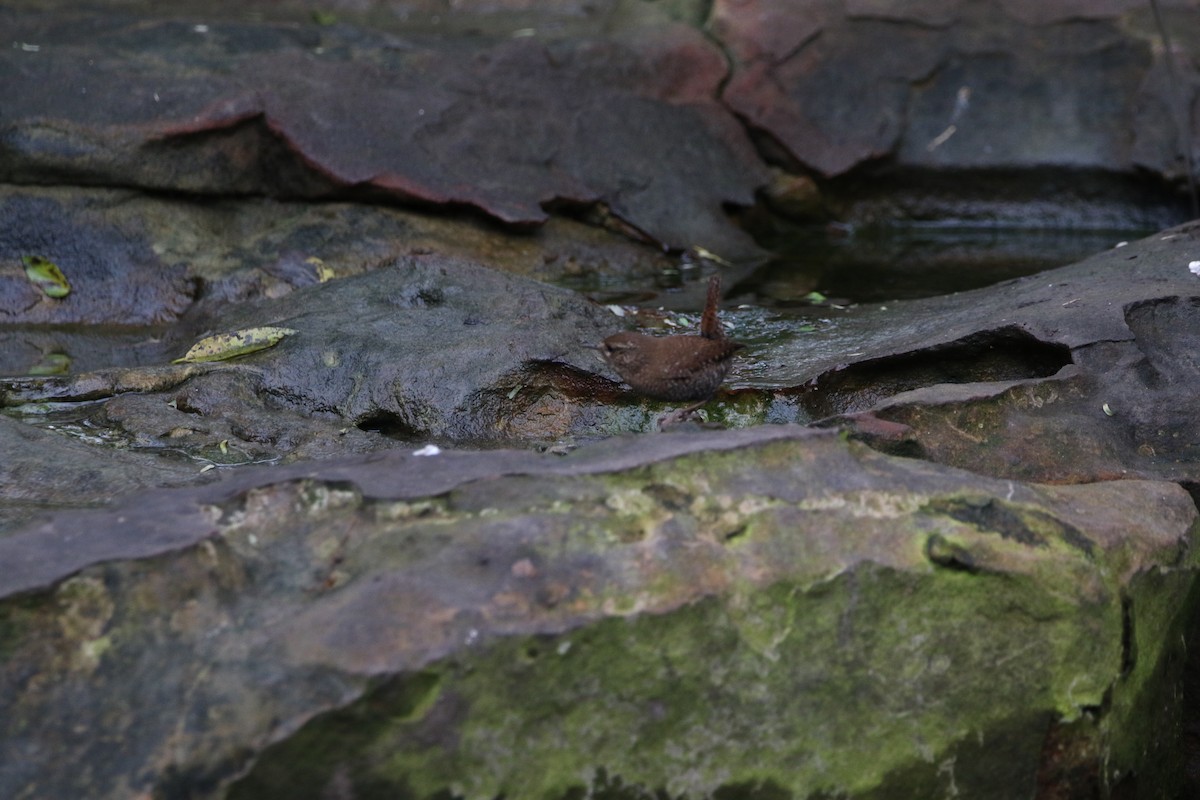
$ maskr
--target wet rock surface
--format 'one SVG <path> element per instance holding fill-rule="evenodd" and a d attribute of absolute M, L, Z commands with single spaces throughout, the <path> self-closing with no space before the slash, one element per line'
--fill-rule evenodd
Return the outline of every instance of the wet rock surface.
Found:
<path fill-rule="evenodd" d="M 901 167 L 1057 166 L 1110 169 L 1138 165 L 1173 177 L 1181 174 L 1182 135 L 1173 128 L 1167 67 L 1153 53 L 1156 36 L 1151 5 L 1138 2 L 1083 4 L 1072 3 L 858 2 L 812 4 L 809 13 L 797 14 L 785 0 L 730 0 L 714 5 L 712 26 L 736 61 L 723 97 L 729 105 L 780 144 L 793 158 L 825 175 L 840 175 L 869 160 L 889 156 Z M 1193 66 L 1181 77 L 1189 94 L 1196 89 Z M 1021 42 L 1020 48 L 996 47 L 999 42 Z"/>
<path fill-rule="evenodd" d="M 799 377 L 819 373 L 809 397 L 801 400 L 813 416 L 865 425 L 864 434 L 886 449 L 1028 480 L 1087 481 L 1149 475 L 1196 485 L 1197 463 L 1188 427 L 1195 414 L 1195 367 L 1188 343 L 1194 337 L 1197 278 L 1189 266 L 1200 260 L 1198 227 L 1191 224 L 1095 256 L 1080 263 L 978 291 L 929 300 L 896 303 L 843 320 L 838 334 L 860 354 L 854 363 L 835 363 L 841 354 L 793 342 L 772 363 L 792 365 Z M 875 430 L 878 419 L 908 427 Z M 905 320 L 876 327 L 892 314 Z"/>
<path fill-rule="evenodd" d="M 1099 186 L 1071 196 L 1072 224 L 1110 224 L 1132 215 L 1161 228 L 1172 209 L 1121 204 L 1127 188 L 1105 178 L 1139 172 L 1178 182 L 1186 169 L 1180 109 L 1200 82 L 1186 58 L 1167 65 L 1148 3 L 1049 4 L 1045 11 L 1007 3 L 822 2 L 798 12 L 783 0 L 717 2 L 707 17 L 697 4 L 612 1 L 533 12 L 518 2 L 465 11 L 433 4 L 381 4 L 335 8 L 324 25 L 299 4 L 162 4 L 156 17 L 123 10 L 16 3 L 2 11 L 15 46 L 0 56 L 5 82 L 1 176 L 14 181 L 131 185 L 173 191 L 315 197 L 346 194 L 479 210 L 512 224 L 540 224 L 555 210 L 599 204 L 634 231 L 676 248 L 698 245 L 730 257 L 751 255 L 756 248 L 722 213 L 722 204 L 748 206 L 769 177 L 751 136 L 771 161 L 827 177 L 828 211 L 868 217 L 894 212 L 933 218 L 959 214 L 972 202 L 974 217 L 1024 224 L 1045 218 L 1025 205 L 1080 181 Z M 882 210 L 870 184 L 900 173 L 907 188 L 942 173 L 1002 172 L 991 193 L 1013 191 L 1012 169 L 1024 170 L 1018 198 L 975 197 L 970 179 L 897 198 Z M 1190 9 L 1170 7 L 1167 20 L 1179 31 L 1194 25 Z"/>
<path fill-rule="evenodd" d="M 584 376 L 597 359 L 588 347 L 616 328 L 611 313 L 586 302 L 575 293 L 538 284 L 476 265 L 437 257 L 416 257 L 386 266 L 366 276 L 339 281 L 315 290 L 315 304 L 302 291 L 262 308 L 241 308 L 227 323 L 232 330 L 268 323 L 296 327 L 312 335 L 292 337 L 257 368 L 249 358 L 245 363 L 258 375 L 265 393 L 276 403 L 312 414 L 328 413 L 361 427 L 374 427 L 404 437 L 444 437 L 453 430 L 454 438 L 490 438 L 485 431 L 474 432 L 473 426 L 491 421 L 473 410 L 483 392 L 516 392 L 528 379 L 524 372 L 541 363 Z M 588 376 L 600 387 L 607 382 Z"/>
<path fill-rule="evenodd" d="M 1199 227 L 1183 224 L 1059 269 L 925 299 L 831 302 L 807 310 L 803 259 L 756 270 L 777 217 L 844 224 L 883 219 L 1165 229 L 1183 220 L 1184 129 L 1173 109 L 1196 93 L 1191 37 L 1164 49 L 1146 4 L 849 0 L 796 7 L 773 0 L 483 4 L 331 2 L 317 12 L 302 3 L 168 3 L 8 3 L 0 16 L 12 43 L 0 55 L 0 511 L 0 796 L 177 797 L 937 797 L 1191 796 L 1199 685 L 1195 533 Z M 694 328 L 706 275 L 725 276 L 728 334 L 748 345 L 703 422 L 645 437 L 669 407 L 633 396 L 588 348 L 622 328 Z M 295 331 L 271 347 L 223 362 L 172 363 L 202 337 L 266 326 Z M 71 293 L 51 299 L 23 274 L 31 255 L 60 266 Z M 1197 25 L 1194 9 L 1163 4 L 1176 31 Z M 868 234 L 836 224 L 827 235 L 855 248 Z M 756 297 L 773 280 L 796 297 Z"/>
<path fill-rule="evenodd" d="M 37 368 L 64 357 L 61 373 L 81 373 L 103 368 L 160 364 L 179 356 L 230 307 L 249 300 L 278 299 L 302 287 L 368 272 L 399 257 L 437 254 L 463 258 L 542 281 L 570 281 L 602 286 L 618 281 L 647 284 L 678 261 L 566 218 L 553 220 L 534 233 L 510 237 L 477 222 L 435 217 L 386 207 L 345 203 L 292 203 L 256 200 L 204 201 L 155 197 L 127 190 L 0 186 L 0 203 L 12 225 L 0 233 L 0 255 L 6 268 L 1 273 L 0 375 L 37 374 Z M 72 293 L 63 299 L 46 298 L 22 275 L 21 257 L 42 254 L 52 258 L 70 280 Z"/>
<path fill-rule="evenodd" d="M 471 796 L 562 796 L 611 786 L 706 795 L 757 785 L 805 795 L 818 786 L 857 794 L 903 773 L 906 786 L 985 791 L 996 781 L 1032 793 L 1049 724 L 1089 757 L 1067 767 L 1169 789 L 1177 779 L 1140 771 L 1143 746 L 1163 742 L 1179 719 L 1179 706 L 1146 732 L 1146 706 L 1179 680 L 1179 641 L 1195 573 L 1187 541 L 1197 514 L 1188 495 L 1172 483 L 1129 481 L 1067 487 L 1016 485 L 939 466 L 886 457 L 828 434 L 784 425 L 747 430 L 615 439 L 564 458 L 508 451 L 420 456 L 404 453 L 242 472 L 202 489 L 158 490 L 86 518 L 93 531 L 80 537 L 78 515 L 66 511 L 0 542 L 6 572 L 0 586 L 6 652 L 2 784 L 13 797 L 36 791 L 108 797 L 187 790 L 192 796 L 317 797 L 339 790 Z M 47 769 L 66 760 L 93 765 L 86 771 Z M 847 751 L 865 724 L 876 734 Z"/>
<path fill-rule="evenodd" d="M 269 24 L 154 22 L 109 15 L 98 25 L 94 17 L 5 12 L 4 25 L 18 41 L 48 41 L 35 58 L 19 48 L 5 53 L 0 71 L 21 76 L 2 97 L 8 146 L 1 177 L 22 182 L 50 172 L 70 181 L 225 194 L 246 193 L 315 196 L 351 191 L 426 203 L 474 206 L 505 222 L 527 225 L 546 221 L 545 205 L 602 203 L 657 241 L 677 247 L 699 244 L 733 258 L 754 252 L 754 246 L 721 213 L 722 203 L 749 205 L 766 175 L 743 130 L 715 98 L 726 67 L 718 50 L 690 26 L 666 22 L 646 34 L 546 41 L 536 38 L 443 39 Z M 102 137 L 84 148 L 83 137 Z M 23 91 L 33 81 L 40 91 Z"/>

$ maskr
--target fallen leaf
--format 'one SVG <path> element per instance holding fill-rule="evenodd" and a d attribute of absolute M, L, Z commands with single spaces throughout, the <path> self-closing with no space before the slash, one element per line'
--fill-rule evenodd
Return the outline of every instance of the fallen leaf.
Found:
<path fill-rule="evenodd" d="M 29 368 L 27 374 L 31 376 L 45 376 L 64 375 L 68 374 L 71 363 L 71 357 L 63 353 L 50 353 L 45 355 L 40 363 Z"/>
<path fill-rule="evenodd" d="M 41 256 L 24 256 L 22 259 L 28 279 L 49 297 L 57 299 L 65 297 L 70 293 L 71 289 L 66 277 L 55 263 Z"/>
<path fill-rule="evenodd" d="M 692 249 L 699 257 L 727 267 L 733 266 L 730 262 L 716 254 L 700 246 L 694 246 Z"/>
<path fill-rule="evenodd" d="M 218 334 L 199 340 L 182 358 L 176 359 L 171 363 L 223 361 L 272 347 L 284 338 L 297 332 L 295 329 L 268 326 L 241 330 L 231 333 Z"/>
<path fill-rule="evenodd" d="M 318 282 L 323 283 L 328 281 L 336 277 L 334 270 L 325 264 L 323 260 L 315 256 L 305 259 L 305 263 L 311 266 Z"/>

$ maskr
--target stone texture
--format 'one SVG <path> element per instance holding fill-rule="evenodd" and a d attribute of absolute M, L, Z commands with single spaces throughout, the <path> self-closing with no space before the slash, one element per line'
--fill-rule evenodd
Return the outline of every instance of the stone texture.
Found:
<path fill-rule="evenodd" d="M 1136 476 L 1162 478 L 1195 485 L 1200 473 L 1190 422 L 1197 413 L 1194 391 L 1196 369 L 1189 344 L 1196 336 L 1192 312 L 1198 279 L 1188 266 L 1200 260 L 1198 227 L 1191 223 L 1097 255 L 1073 265 L 971 292 L 855 309 L 841 316 L 832 335 L 815 333 L 784 342 L 758 364 L 771 373 L 741 374 L 744 383 L 774 380 L 791 389 L 805 418 L 864 425 L 863 435 L 885 449 L 1018 479 L 1081 482 Z"/>
<path fill-rule="evenodd" d="M 565 459 L 466 449 L 416 457 L 417 443 L 550 443 L 650 427 L 661 409 L 623 394 L 585 348 L 624 323 L 571 292 L 529 279 L 610 285 L 628 267 L 645 289 L 685 266 L 605 235 L 748 260 L 759 253 L 726 212 L 752 202 L 775 168 L 776 207 L 810 218 L 942 219 L 1148 226 L 1177 218 L 1184 136 L 1166 65 L 1176 66 L 1185 109 L 1196 88 L 1192 7 L 1164 2 L 1176 47 L 1164 49 L 1144 4 L 842 0 L 642 3 L 634 0 L 538 7 L 502 0 L 468 11 L 443 3 L 331 2 L 336 21 L 294 2 L 85 6 L 17 0 L 0 11 L 12 47 L 0 52 L 0 179 L 34 186 L 0 188 L 0 372 L 42 374 L 2 380 L 0 402 L 24 421 L 0 419 L 0 795 L 108 797 L 625 796 L 1187 796 L 1186 731 L 1196 729 L 1195 505 L 1195 228 L 1184 227 L 1061 270 L 947 298 L 854 308 L 810 334 L 794 325 L 754 343 L 710 415 L 731 425 L 821 419 L 859 441 L 782 425 L 604 441 Z M 166 365 L 203 332 L 271 323 L 299 330 L 275 348 L 224 365 Z M 75 290 L 61 303 L 38 296 L 21 277 L 20 258 L 37 253 L 61 263 Z"/>
<path fill-rule="evenodd" d="M 198 289 L 181 264 L 163 262 L 152 249 L 143 229 L 134 221 L 120 228 L 107 222 L 104 204 L 79 204 L 71 211 L 53 200 L 35 193 L 4 192 L 0 201 L 0 215 L 6 222 L 0 234 L 0 260 L 17 266 L 23 256 L 40 255 L 51 258 L 72 283 L 72 293 L 62 300 L 48 298 L 17 270 L 0 275 L 0 321 L 5 323 L 48 324 L 85 323 L 96 325 L 145 325 L 175 321 L 192 304 Z"/>
<path fill-rule="evenodd" d="M 1180 778 L 1168 765 L 1180 707 L 1158 708 L 1156 691 L 1179 691 L 1179 636 L 1194 613 L 1193 504 L 1174 484 L 1136 481 L 1059 488 L 990 480 L 936 465 L 883 456 L 829 434 L 779 426 L 740 431 L 611 440 L 563 459 L 502 451 L 422 457 L 404 453 L 240 473 L 205 488 L 153 492 L 87 519 L 66 511 L 0 541 L 0 560 L 25 566 L 0 576 L 1 726 L 0 786 L 7 797 L 46 792 L 102 798 L 181 793 L 196 797 L 352 796 L 359 794 L 561 797 L 605 789 L 706 796 L 765 787 L 803 797 L 831 791 L 854 798 L 901 787 L 928 796 L 956 788 L 973 796 L 1033 795 L 1048 738 L 1091 756 L 1071 763 L 1085 780 L 1169 790 Z M 1154 726 L 1134 726 L 1155 708 Z"/>
<path fill-rule="evenodd" d="M 1165 55 L 1147 3 L 1127 2 L 1086 3 L 960 2 L 956 0 L 904 3 L 870 0 L 817 0 L 799 5 L 781 0 L 726 0 L 713 6 L 712 29 L 735 58 L 734 73 L 721 95 L 731 108 L 778 144 L 799 165 L 831 178 L 883 159 L 892 167 L 929 169 L 1046 168 L 1125 171 L 1146 168 L 1172 179 L 1182 178 L 1185 138 L 1164 59 L 1172 57 L 1182 98 L 1194 97 L 1200 80 L 1186 55 L 1192 46 L 1185 36 L 1174 37 L 1178 51 Z M 1171 26 L 1190 25 L 1187 11 L 1169 7 Z"/>
<path fill-rule="evenodd" d="M 306 26 L 215 22 L 211 25 L 108 15 L 102 17 L 4 12 L 0 22 L 20 42 L 44 42 L 33 50 L 12 47 L 0 55 L 0 114 L 0 178 L 15 181 L 55 180 L 222 194 L 249 192 L 308 197 L 351 193 L 428 204 L 475 207 L 500 220 L 519 225 L 543 224 L 553 204 L 602 204 L 644 236 L 676 248 L 700 245 L 733 258 L 759 252 L 724 216 L 722 203 L 749 205 L 766 174 L 743 130 L 715 98 L 726 68 L 720 53 L 695 28 L 667 21 L 610 36 L 560 39 L 498 34 L 447 39 Z"/>

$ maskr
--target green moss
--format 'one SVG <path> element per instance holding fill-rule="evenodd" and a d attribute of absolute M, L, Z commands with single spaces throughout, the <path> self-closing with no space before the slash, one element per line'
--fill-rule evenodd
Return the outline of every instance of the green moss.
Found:
<path fill-rule="evenodd" d="M 1192 570 L 1165 570 L 1157 568 L 1133 577 L 1125 604 L 1125 653 L 1122 678 L 1113 687 L 1112 704 L 1104 726 L 1111 772 L 1104 777 L 1115 783 L 1126 774 L 1136 775 L 1140 797 L 1178 797 L 1184 773 L 1183 673 L 1187 655 L 1187 638 L 1193 637 L 1200 621 L 1200 587 Z"/>
<path fill-rule="evenodd" d="M 923 796 L 999 797 L 995 785 L 1032 796 L 1047 730 L 1055 726 L 1088 745 L 1107 735 L 1115 769 L 1142 769 L 1165 760 L 1137 748 L 1145 741 L 1162 741 L 1161 717 L 1143 718 L 1163 700 L 1150 687 L 1170 684 L 1176 652 L 1165 645 L 1190 613 L 1178 610 L 1193 573 L 1150 573 L 1137 579 L 1126 595 L 1105 550 L 1084 546 L 1059 518 L 1030 506 L 943 491 L 937 502 L 897 481 L 813 490 L 801 481 L 813 467 L 794 442 L 691 456 L 616 474 L 584 476 L 561 484 L 516 476 L 457 488 L 435 513 L 396 508 L 392 534 L 347 547 L 346 569 L 386 562 L 391 568 L 478 552 L 495 553 L 501 579 L 535 577 L 580 593 L 529 624 L 566 632 L 499 637 L 465 645 L 423 670 L 384 678 L 348 708 L 318 716 L 265 754 L 229 797 L 489 798 L 831 797 L 884 798 L 899 783 Z M 308 537 L 280 538 L 266 563 L 288 560 L 286 546 L 306 555 L 336 527 L 314 522 Z M 749 461 L 764 473 L 753 496 L 739 489 Z M 229 559 L 196 560 L 196 582 Z M 464 613 L 492 614 L 503 606 L 463 601 Z M 601 570 L 577 568 L 599 549 L 607 554 Z M 1092 723 L 1112 706 L 1113 728 Z M 502 631 L 509 620 L 501 616 L 480 630 Z"/>
<path fill-rule="evenodd" d="M 702 408 L 705 421 L 719 424 L 729 429 L 740 428 L 766 423 L 771 406 L 772 397 L 758 392 L 744 392 L 722 397 L 720 400 L 708 403 Z"/>
<path fill-rule="evenodd" d="M 600 767 L 625 790 L 703 797 L 720 787 L 767 786 L 802 797 L 821 790 L 865 796 L 898 772 L 912 772 L 941 793 L 969 770 L 952 764 L 983 740 L 1003 752 L 1036 754 L 1047 721 L 1098 703 L 1120 668 L 1120 609 L 1062 602 L 1031 578 L 946 571 L 924 576 L 866 566 L 811 588 L 782 583 L 748 596 L 713 598 L 664 614 L 602 621 L 562 636 L 513 637 L 439 666 L 437 691 L 412 689 L 411 678 L 400 679 L 405 691 L 376 692 L 352 709 L 322 718 L 271 754 L 274 765 L 324 763 L 316 772 L 331 775 L 338 758 L 356 752 L 354 774 L 394 790 L 397 797 L 427 798 L 446 792 L 467 798 L 560 798 L 595 789 Z M 314 776 L 299 784 L 281 768 L 260 766 L 245 786 L 319 785 Z M 1104 619 L 1099 629 L 1085 623 L 1090 617 Z M 352 734 L 344 721 L 361 721 Z"/>
<path fill-rule="evenodd" d="M 435 793 L 414 794 L 406 780 L 384 785 L 369 777 L 374 770 L 370 746 L 386 732 L 397 727 L 416 726 L 431 712 L 441 692 L 442 678 L 436 671 L 424 671 L 381 681 L 360 700 L 347 708 L 321 715 L 283 743 L 266 749 L 249 776 L 233 785 L 227 796 L 231 800 L 301 800 L 327 797 L 327 787 L 341 780 L 353 783 L 350 795 L 359 798 L 389 798 L 393 800 L 431 796 Z"/>

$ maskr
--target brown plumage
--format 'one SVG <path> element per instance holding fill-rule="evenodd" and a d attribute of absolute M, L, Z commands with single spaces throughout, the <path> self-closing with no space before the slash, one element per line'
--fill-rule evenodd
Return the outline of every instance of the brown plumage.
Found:
<path fill-rule="evenodd" d="M 725 337 L 717 312 L 720 289 L 720 276 L 710 278 L 705 308 L 702 316 L 699 335 L 680 335 L 657 337 L 631 332 L 618 333 L 605 339 L 599 348 L 601 356 L 635 392 L 650 398 L 668 401 L 705 401 L 712 397 L 731 369 L 733 355 L 744 346 Z"/>

